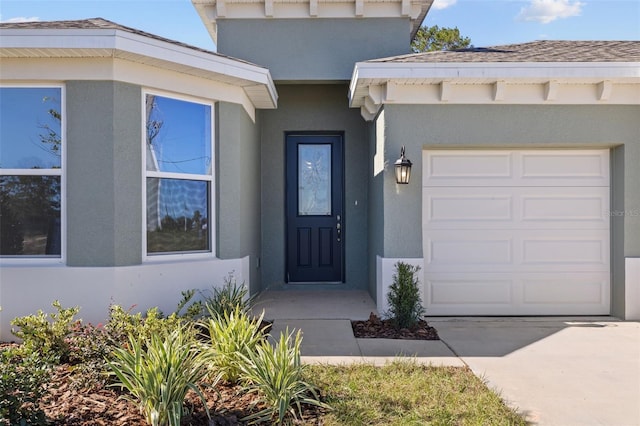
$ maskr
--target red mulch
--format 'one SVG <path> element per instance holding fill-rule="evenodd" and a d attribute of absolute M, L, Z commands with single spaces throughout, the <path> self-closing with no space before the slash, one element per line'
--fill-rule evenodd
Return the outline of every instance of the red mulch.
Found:
<path fill-rule="evenodd" d="M 369 319 L 364 321 L 352 321 L 352 326 L 354 334 L 356 338 L 381 338 L 394 339 L 417 340 L 440 340 L 436 329 L 428 325 L 426 321 L 422 320 L 414 327 L 410 329 L 404 328 L 397 330 L 390 319 L 383 320 L 371 312 Z"/>

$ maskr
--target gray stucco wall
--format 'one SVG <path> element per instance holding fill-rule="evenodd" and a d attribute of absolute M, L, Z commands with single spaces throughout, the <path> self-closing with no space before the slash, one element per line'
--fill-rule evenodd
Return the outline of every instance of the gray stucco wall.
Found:
<path fill-rule="evenodd" d="M 385 159 L 390 165 L 398 157 L 401 145 L 407 145 L 407 157 L 414 163 L 410 185 L 397 188 L 390 167 L 385 173 L 383 204 L 384 208 L 383 255 L 387 257 L 422 257 L 421 205 L 422 177 L 422 150 L 429 147 L 450 148 L 454 147 L 513 148 L 571 148 L 612 147 L 612 209 L 623 213 L 612 218 L 612 237 L 611 241 L 613 278 L 612 293 L 613 315 L 622 315 L 624 295 L 624 257 L 640 257 L 640 166 L 640 106 L 534 106 L 512 105 L 499 106 L 447 105 L 386 105 L 384 109 L 385 125 Z"/>
<path fill-rule="evenodd" d="M 349 80 L 352 74 L 354 62 L 409 53 L 410 43 L 409 18 L 329 19 L 244 19 L 218 20 L 218 52 L 252 62 L 270 69 L 272 77 L 275 81 L 294 81 L 302 80 L 307 82 Z"/>
<path fill-rule="evenodd" d="M 343 131 L 345 136 L 344 144 L 345 160 L 345 216 L 344 220 L 345 240 L 346 283 L 339 288 L 348 289 L 366 289 L 368 280 L 368 250 L 367 219 L 369 164 L 367 126 L 357 110 L 349 109 L 347 100 L 348 86 L 343 84 L 330 85 L 278 85 L 279 109 L 261 111 L 261 121 L 262 231 L 262 288 L 277 288 L 283 286 L 285 270 L 285 131 Z"/>
<path fill-rule="evenodd" d="M 108 81 L 68 81 L 66 85 L 66 108 L 67 128 L 66 151 L 67 209 L 67 264 L 71 266 L 118 266 L 140 264 L 142 255 L 142 216 L 141 99 L 141 88 L 132 85 Z"/>
<path fill-rule="evenodd" d="M 260 273 L 258 266 L 261 246 L 260 219 L 261 214 L 260 175 L 261 166 L 260 157 L 259 125 L 253 122 L 240 105 L 219 102 L 216 111 L 216 172 L 217 215 L 218 219 L 217 230 L 217 256 L 223 259 L 241 258 L 250 255 L 251 277 L 251 293 L 254 294 L 260 290 Z"/>

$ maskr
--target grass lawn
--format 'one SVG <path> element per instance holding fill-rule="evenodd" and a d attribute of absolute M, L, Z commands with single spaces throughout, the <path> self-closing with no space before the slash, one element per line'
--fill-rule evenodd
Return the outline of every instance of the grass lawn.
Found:
<path fill-rule="evenodd" d="M 324 425 L 516 425 L 527 425 L 523 418 L 505 405 L 498 395 L 491 391 L 467 368 L 422 366 L 410 361 L 397 361 L 383 367 L 362 364 L 347 366 L 312 365 L 307 371 L 308 380 L 319 386 L 326 402 L 334 408 L 323 417 Z"/>

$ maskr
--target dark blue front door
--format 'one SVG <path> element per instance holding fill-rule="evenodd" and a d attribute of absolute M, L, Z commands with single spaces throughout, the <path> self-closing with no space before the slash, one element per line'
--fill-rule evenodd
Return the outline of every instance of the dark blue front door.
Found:
<path fill-rule="evenodd" d="M 343 135 L 339 133 L 291 133 L 286 134 L 286 232 L 287 252 L 286 281 L 294 283 L 344 282 L 344 242 L 343 185 Z"/>

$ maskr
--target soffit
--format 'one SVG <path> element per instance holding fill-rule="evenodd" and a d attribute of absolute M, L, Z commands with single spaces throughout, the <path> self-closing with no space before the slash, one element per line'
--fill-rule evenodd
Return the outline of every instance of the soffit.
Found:
<path fill-rule="evenodd" d="M 98 19 L 98 20 L 26 23 L 19 27 L 7 24 L 0 24 L 0 58 L 111 58 L 120 59 L 219 82 L 242 88 L 256 108 L 275 108 L 277 104 L 277 93 L 268 69 L 250 63 L 154 36 L 114 24 L 109 21 Z M 105 25 L 95 28 L 96 23 Z M 70 27 L 69 22 L 76 24 Z"/>
<path fill-rule="evenodd" d="M 254 19 L 331 18 L 386 18 L 390 17 L 409 18 L 411 39 L 413 39 L 430 8 L 434 0 L 192 0 L 193 5 L 214 41 L 217 42 L 217 19 Z"/>
<path fill-rule="evenodd" d="M 568 104 L 640 104 L 640 42 L 630 41 L 542 41 L 489 48 L 474 48 L 455 51 L 431 52 L 398 56 L 356 63 L 352 77 L 349 96 L 351 107 L 360 107 L 364 118 L 372 119 L 383 104 L 406 104 L 463 103 L 486 104 L 492 103 L 515 104 L 547 103 Z"/>

